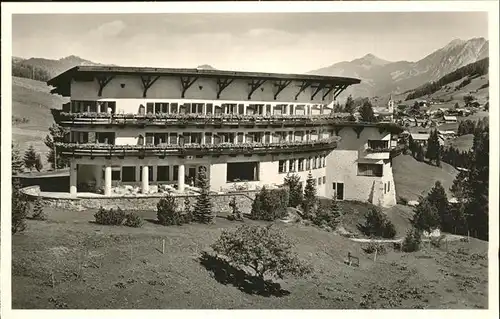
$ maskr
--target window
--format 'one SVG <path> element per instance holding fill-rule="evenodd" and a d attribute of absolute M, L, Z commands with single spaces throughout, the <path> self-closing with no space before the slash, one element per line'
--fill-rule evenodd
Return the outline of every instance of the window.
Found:
<path fill-rule="evenodd" d="M 388 184 L 384 183 L 384 194 L 388 193 L 387 192 L 387 185 Z"/>
<path fill-rule="evenodd" d="M 173 168 L 173 180 L 178 180 L 178 167 L 179 169 L 178 165 L 174 165 Z"/>
<path fill-rule="evenodd" d="M 170 179 L 170 171 L 169 166 L 158 166 L 157 169 L 157 181 L 169 181 Z"/>
<path fill-rule="evenodd" d="M 294 105 L 292 104 L 293 105 L 289 105 L 289 113 L 290 115 L 294 115 Z"/>
<path fill-rule="evenodd" d="M 284 160 L 280 160 L 279 163 L 279 173 L 285 173 L 286 171 L 286 161 Z"/>
<path fill-rule="evenodd" d="M 271 133 L 269 132 L 265 132 L 265 139 L 264 143 L 269 144 L 267 143 L 271 143 Z"/>
<path fill-rule="evenodd" d="M 238 163 L 227 163 L 227 182 L 237 182 L 254 181 L 258 181 L 258 162 L 240 162 Z"/>
<path fill-rule="evenodd" d="M 333 186 L 333 188 L 334 196 L 335 196 L 337 200 L 343 200 L 344 198 L 344 183 L 336 183 L 334 182 L 332 186 Z"/>
<path fill-rule="evenodd" d="M 119 167 L 112 167 L 112 181 L 120 181 L 121 179 L 121 168 Z"/>
<path fill-rule="evenodd" d="M 326 167 L 326 156 L 323 156 L 323 167 Z"/>
<path fill-rule="evenodd" d="M 244 133 L 240 132 L 241 133 L 237 133 L 237 143 L 241 143 L 239 144 L 243 143 L 244 137 Z"/>
<path fill-rule="evenodd" d="M 289 161 L 289 171 L 291 172 L 295 172 L 295 161 L 296 160 L 292 159 L 290 160 Z"/>
<path fill-rule="evenodd" d="M 312 169 L 316 169 L 317 167 L 317 158 L 315 157 L 311 159 L 312 163 Z"/>
<path fill-rule="evenodd" d="M 197 144 L 201 144 L 202 137 L 202 133 L 191 133 L 191 141 L 189 142 Z"/>
<path fill-rule="evenodd" d="M 155 133 L 154 136 L 154 145 L 158 145 L 160 144 L 167 143 L 168 141 L 168 137 L 167 133 Z"/>
<path fill-rule="evenodd" d="M 388 185 L 387 189 L 388 188 L 387 190 L 389 193 L 390 189 L 390 182 L 389 180 L 387 185 Z"/>
<path fill-rule="evenodd" d="M 323 184 L 326 184 L 326 176 L 323 176 L 322 180 L 323 178 Z"/>
<path fill-rule="evenodd" d="M 178 114 L 178 103 L 173 103 L 169 106 L 171 106 L 170 109 L 170 113 L 176 114 L 177 112 Z"/>
<path fill-rule="evenodd" d="M 115 132 L 96 132 L 96 138 L 98 143 L 110 144 L 114 144 L 115 142 Z"/>
<path fill-rule="evenodd" d="M 146 145 L 152 145 L 153 143 L 153 137 L 154 137 L 153 133 L 146 133 Z"/>
<path fill-rule="evenodd" d="M 369 140 L 368 142 L 368 146 L 370 149 L 379 150 L 388 149 L 389 145 L 389 141 L 385 140 Z"/>
<path fill-rule="evenodd" d="M 310 162 L 311 160 L 312 159 L 309 158 L 305 159 L 305 170 L 310 170 L 311 168 Z"/>
<path fill-rule="evenodd" d="M 238 107 L 238 114 L 244 114 L 244 104 L 239 104 Z"/>
<path fill-rule="evenodd" d="M 177 133 L 170 133 L 169 138 L 169 144 L 176 144 L 178 143 L 177 138 Z"/>
<path fill-rule="evenodd" d="M 363 176 L 374 176 L 381 177 L 383 174 L 383 165 L 379 164 L 365 164 L 359 163 L 358 166 L 358 175 Z"/>
<path fill-rule="evenodd" d="M 321 185 L 322 183 L 322 179 L 320 176 L 318 179 L 318 185 Z"/>
<path fill-rule="evenodd" d="M 122 169 L 122 181 L 125 182 L 135 182 L 136 180 L 136 167 L 134 166 L 123 166 Z"/>
<path fill-rule="evenodd" d="M 146 113 L 149 114 L 153 114 L 154 112 L 154 103 L 147 103 L 146 106 Z"/>
<path fill-rule="evenodd" d="M 209 103 L 207 104 L 206 105 L 206 114 L 213 114 L 213 104 Z"/>
<path fill-rule="evenodd" d="M 266 105 L 265 106 L 265 111 L 266 109 L 265 114 L 267 115 L 271 115 L 271 106 L 272 105 L 268 104 Z"/>
<path fill-rule="evenodd" d="M 298 171 L 304 171 L 304 159 L 302 158 L 298 160 Z"/>
<path fill-rule="evenodd" d="M 210 132 L 206 132 L 205 135 L 205 144 L 212 144 L 212 133 Z"/>

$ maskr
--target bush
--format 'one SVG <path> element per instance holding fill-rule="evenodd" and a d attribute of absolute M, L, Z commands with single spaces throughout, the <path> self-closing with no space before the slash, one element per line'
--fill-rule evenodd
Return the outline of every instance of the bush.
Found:
<path fill-rule="evenodd" d="M 183 223 L 189 224 L 189 223 L 193 222 L 194 217 L 193 215 L 193 211 L 192 209 L 190 200 L 188 196 L 186 196 L 184 200 L 184 215 L 182 216 L 183 220 Z"/>
<path fill-rule="evenodd" d="M 45 214 L 43 210 L 43 205 L 41 200 L 38 196 L 34 203 L 33 212 L 32 218 L 36 220 L 46 220 L 46 218 Z"/>
<path fill-rule="evenodd" d="M 316 213 L 316 214 L 312 220 L 314 224 L 320 227 L 326 228 L 330 228 L 331 230 L 335 230 L 338 226 L 340 222 L 340 215 L 341 217 L 340 209 L 335 199 L 333 199 L 328 209 L 320 204 Z"/>
<path fill-rule="evenodd" d="M 410 228 L 412 229 L 408 230 L 402 244 L 402 250 L 405 252 L 414 252 L 419 250 L 420 249 L 421 241 L 421 236 L 422 234 L 420 230 L 416 228 Z"/>
<path fill-rule="evenodd" d="M 216 253 L 228 261 L 241 269 L 245 267 L 252 269 L 255 275 L 263 280 L 265 275 L 275 277 L 282 279 L 288 275 L 299 277 L 306 275 L 312 271 L 310 267 L 304 264 L 292 250 L 293 245 L 283 232 L 269 225 L 270 226 L 243 225 L 232 231 L 224 230 L 219 238 L 211 247 Z"/>
<path fill-rule="evenodd" d="M 175 199 L 171 194 L 167 194 L 164 198 L 161 198 L 157 205 L 157 216 L 158 222 L 162 225 L 166 226 L 173 225 L 179 225 L 183 224 L 184 220 L 182 214 L 178 211 L 177 206 Z"/>
<path fill-rule="evenodd" d="M 430 237 L 430 242 L 434 247 L 439 248 L 442 246 L 443 242 L 446 237 L 445 235 L 442 235 L 438 237 Z"/>
<path fill-rule="evenodd" d="M 12 219 L 11 230 L 13 234 L 24 231 L 27 227 L 26 223 L 26 219 L 28 214 L 29 206 L 24 194 L 20 190 L 21 186 L 18 180 L 14 178 L 12 188 Z"/>
<path fill-rule="evenodd" d="M 405 206 L 408 205 L 409 200 L 406 197 L 398 196 L 397 201 L 398 204 L 405 205 Z"/>
<path fill-rule="evenodd" d="M 231 206 L 232 211 L 231 215 L 227 216 L 228 220 L 235 221 L 243 221 L 243 215 L 236 203 L 236 197 L 233 196 L 229 204 L 230 208 Z"/>
<path fill-rule="evenodd" d="M 143 220 L 140 216 L 133 212 L 130 212 L 130 213 L 126 215 L 125 226 L 137 228 L 141 227 L 143 224 Z"/>
<path fill-rule="evenodd" d="M 287 215 L 287 210 L 289 198 L 288 190 L 287 188 L 273 189 L 269 190 L 264 186 L 256 196 L 254 202 L 252 203 L 251 218 L 258 220 L 273 221 L 277 219 L 285 218 Z"/>
<path fill-rule="evenodd" d="M 125 220 L 126 216 L 124 211 L 120 208 L 112 209 L 114 208 L 106 209 L 100 206 L 100 209 L 94 215 L 96 224 L 107 225 L 122 225 Z"/>
<path fill-rule="evenodd" d="M 383 254 L 387 253 L 387 249 L 386 248 L 383 244 L 377 243 L 369 243 L 367 247 L 363 248 L 364 252 L 370 254 L 376 253 L 374 252 L 377 251 L 377 254 Z"/>
<path fill-rule="evenodd" d="M 379 209 L 375 207 L 369 210 L 365 215 L 365 224 L 360 226 L 360 230 L 366 235 L 372 237 L 394 238 L 396 234 L 395 226 Z"/>

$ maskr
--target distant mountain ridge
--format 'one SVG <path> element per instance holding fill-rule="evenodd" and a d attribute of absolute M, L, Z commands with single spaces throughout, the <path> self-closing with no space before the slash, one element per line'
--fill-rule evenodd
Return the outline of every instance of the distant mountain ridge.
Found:
<path fill-rule="evenodd" d="M 394 93 L 396 94 L 419 87 L 425 83 L 437 80 L 443 76 L 454 71 L 459 68 L 471 63 L 481 60 L 489 56 L 489 42 L 483 38 L 475 38 L 468 40 L 455 39 L 442 48 L 435 51 L 415 62 L 403 61 L 390 62 L 379 58 L 370 53 L 361 58 L 340 62 L 333 65 L 308 72 L 310 74 L 344 76 L 360 78 L 362 80 L 361 84 L 348 88 L 343 95 L 364 96 L 371 97 Z"/>
<path fill-rule="evenodd" d="M 50 77 L 54 77 L 63 72 L 76 66 L 87 65 L 104 65 L 88 60 L 84 59 L 74 55 L 72 55 L 56 60 L 41 58 L 33 58 L 25 59 L 17 57 L 12 57 L 13 69 L 25 69 L 27 68 L 39 71 L 45 73 Z M 21 74 L 16 76 L 28 77 Z"/>

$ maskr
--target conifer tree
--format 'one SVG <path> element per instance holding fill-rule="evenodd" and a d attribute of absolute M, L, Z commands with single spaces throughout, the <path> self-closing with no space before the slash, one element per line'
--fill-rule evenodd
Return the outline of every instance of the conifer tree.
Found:
<path fill-rule="evenodd" d="M 341 210 L 335 197 L 334 195 L 333 198 L 330 204 L 330 213 L 331 217 L 329 225 L 332 229 L 336 229 L 340 223 L 341 214 Z"/>
<path fill-rule="evenodd" d="M 427 157 L 431 162 L 434 161 L 436 162 L 436 166 L 440 166 L 440 159 L 439 161 L 440 153 L 440 147 L 438 134 L 437 130 L 433 130 L 430 135 L 428 139 L 427 145 L 427 149 L 425 157 Z"/>
<path fill-rule="evenodd" d="M 63 168 L 69 166 L 69 160 L 65 157 L 60 154 L 55 154 L 54 151 L 55 147 L 55 143 L 61 143 L 65 142 L 65 137 L 67 133 L 67 129 L 57 124 L 53 124 L 49 129 L 49 135 L 46 136 L 44 143 L 48 147 L 49 151 L 47 155 L 47 160 L 51 165 L 53 169 L 58 168 L 58 169 Z M 57 165 L 54 165 L 54 158 L 57 157 Z"/>
<path fill-rule="evenodd" d="M 368 100 L 364 102 L 359 111 L 360 112 L 361 120 L 361 121 L 366 122 L 375 122 L 376 120 L 373 110 L 372 104 L 371 104 L 369 100 Z"/>
<path fill-rule="evenodd" d="M 347 98 L 345 105 L 344 110 L 346 113 L 351 113 L 351 115 L 354 111 L 355 106 L 354 103 L 352 96 L 353 95 L 349 95 Z"/>
<path fill-rule="evenodd" d="M 296 174 L 287 174 L 287 175 L 284 179 L 284 184 L 288 187 L 289 191 L 289 201 L 288 205 L 289 207 L 293 207 L 295 208 L 301 205 L 303 200 L 303 192 L 302 187 L 300 183 L 300 176 Z"/>
<path fill-rule="evenodd" d="M 453 221 L 450 215 L 450 209 L 449 204 L 446 193 L 440 181 L 436 181 L 435 185 L 427 195 L 427 199 L 431 205 L 435 207 L 440 218 L 440 222 L 442 229 L 446 231 L 450 231 L 453 227 Z"/>
<path fill-rule="evenodd" d="M 302 204 L 302 209 L 304 213 L 304 217 L 306 218 L 310 218 L 312 214 L 314 214 L 317 204 L 317 200 L 316 193 L 317 195 L 316 186 L 316 180 L 312 177 L 312 173 L 310 172 L 309 172 L 304 190 L 304 198 Z"/>
<path fill-rule="evenodd" d="M 439 217 L 436 208 L 425 198 L 421 198 L 418 205 L 415 210 L 415 213 L 411 222 L 414 227 L 419 230 L 431 232 L 435 228 L 439 227 Z"/>
<path fill-rule="evenodd" d="M 12 167 L 12 176 L 14 176 L 24 171 L 24 161 L 22 157 L 19 149 L 17 145 L 12 144 L 12 151 L 11 155 Z"/>
<path fill-rule="evenodd" d="M 37 154 L 33 146 L 34 145 L 30 145 L 28 149 L 26 151 L 24 155 L 24 166 L 31 171 L 35 167 Z"/>
<path fill-rule="evenodd" d="M 205 169 L 200 169 L 198 172 L 197 183 L 198 181 L 198 186 L 201 190 L 200 194 L 197 196 L 197 200 L 195 205 L 193 214 L 195 221 L 202 223 L 208 223 L 212 221 L 212 204 L 209 195 L 209 187 L 210 189 L 209 181 Z"/>
<path fill-rule="evenodd" d="M 43 165 L 42 163 L 40 154 L 38 154 L 40 153 L 36 154 L 35 166 L 34 164 L 36 170 L 39 172 L 43 169 Z"/>

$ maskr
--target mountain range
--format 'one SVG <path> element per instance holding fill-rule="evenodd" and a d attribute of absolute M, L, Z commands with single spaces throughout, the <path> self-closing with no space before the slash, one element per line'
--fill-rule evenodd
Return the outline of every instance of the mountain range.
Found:
<path fill-rule="evenodd" d="M 447 74 L 459 68 L 482 59 L 488 56 L 489 41 L 482 38 L 473 38 L 469 40 L 455 39 L 442 48 L 435 51 L 415 62 L 403 61 L 387 61 L 370 54 L 357 59 L 337 63 L 330 66 L 308 72 L 310 74 L 353 77 L 362 79 L 361 84 L 348 88 L 343 95 L 351 94 L 356 97 L 361 96 L 370 97 L 401 93 L 415 88 L 427 82 L 434 81 Z"/>
<path fill-rule="evenodd" d="M 322 68 L 308 72 L 310 74 L 353 77 L 362 79 L 361 84 L 349 87 L 342 95 L 345 99 L 350 93 L 355 97 L 367 97 L 382 96 L 390 94 L 399 94 L 415 88 L 427 82 L 434 81 L 447 74 L 461 67 L 489 56 L 488 55 L 489 41 L 483 38 L 474 38 L 467 40 L 455 39 L 442 48 L 435 51 L 415 62 L 403 61 L 387 61 L 371 54 L 349 61 L 344 61 Z M 13 64 L 23 65 L 45 70 L 51 77 L 55 76 L 74 66 L 85 65 L 103 65 L 73 55 L 56 60 L 41 58 L 33 58 L 25 59 L 16 57 L 12 58 Z M 201 69 L 216 69 L 208 64 L 197 66 Z"/>

